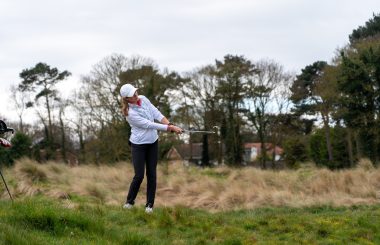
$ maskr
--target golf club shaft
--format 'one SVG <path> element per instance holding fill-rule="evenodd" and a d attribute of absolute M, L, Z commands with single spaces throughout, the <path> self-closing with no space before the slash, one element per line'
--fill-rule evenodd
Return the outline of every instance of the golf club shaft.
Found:
<path fill-rule="evenodd" d="M 212 131 L 207 131 L 193 130 L 183 130 L 184 133 L 200 133 L 209 134 L 213 134 L 216 132 Z"/>
<path fill-rule="evenodd" d="M 0 170 L 0 174 L 4 183 L 5 186 L 10 197 L 10 198 L 12 201 L 13 203 L 13 199 L 7 185 L 5 180 L 1 171 Z"/>

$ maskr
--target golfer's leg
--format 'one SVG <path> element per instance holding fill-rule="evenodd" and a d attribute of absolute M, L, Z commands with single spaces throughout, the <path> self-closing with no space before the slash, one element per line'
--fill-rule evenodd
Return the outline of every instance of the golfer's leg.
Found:
<path fill-rule="evenodd" d="M 127 203 L 134 204 L 135 199 L 138 193 L 139 189 L 144 177 L 144 171 L 146 156 L 146 149 L 147 149 L 146 145 L 139 145 L 133 144 L 131 145 L 132 151 L 132 160 L 135 174 L 131 183 L 130 186 L 127 198 Z"/>
<path fill-rule="evenodd" d="M 158 141 L 150 145 L 148 149 L 146 159 L 147 157 L 147 166 L 146 170 L 147 180 L 147 204 L 150 204 L 152 208 L 153 207 L 155 198 L 156 188 L 156 178 L 158 154 Z"/>

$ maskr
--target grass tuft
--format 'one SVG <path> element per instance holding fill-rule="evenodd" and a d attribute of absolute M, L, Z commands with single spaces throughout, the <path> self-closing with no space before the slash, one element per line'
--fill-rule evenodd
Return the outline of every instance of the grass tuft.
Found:
<path fill-rule="evenodd" d="M 39 203 L 35 203 L 31 200 L 21 203 L 14 204 L 14 212 L 12 220 L 10 220 L 14 225 L 24 227 L 29 230 L 34 230 L 46 232 L 52 235 L 66 235 L 80 232 L 80 233 L 84 232 L 103 233 L 104 229 L 102 221 L 80 213 L 67 210 L 60 207 L 48 200 L 44 199 L 39 201 Z"/>
<path fill-rule="evenodd" d="M 42 168 L 40 164 L 33 162 L 25 162 L 25 163 L 21 165 L 17 165 L 18 167 L 17 171 L 20 176 L 25 179 L 35 183 L 38 182 L 45 182 L 47 179 L 47 174 Z"/>
<path fill-rule="evenodd" d="M 361 159 L 360 159 L 357 165 L 357 168 L 367 171 L 373 171 L 375 168 L 371 160 L 367 158 L 363 158 Z"/>

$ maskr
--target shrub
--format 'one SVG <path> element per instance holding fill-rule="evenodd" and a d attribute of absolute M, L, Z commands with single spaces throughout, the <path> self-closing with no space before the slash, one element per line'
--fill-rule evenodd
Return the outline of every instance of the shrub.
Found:
<path fill-rule="evenodd" d="M 301 141 L 301 139 L 297 137 L 298 138 L 291 138 L 287 139 L 284 143 L 284 157 L 285 161 L 289 166 L 293 167 L 298 162 L 303 162 L 307 160 L 307 149 L 305 143 Z"/>
<path fill-rule="evenodd" d="M 32 143 L 32 141 L 30 137 L 25 134 L 21 132 L 17 132 L 11 141 L 12 143 L 12 147 L 10 150 L 11 158 L 14 160 L 18 159 L 24 156 L 30 156 L 30 150 Z"/>

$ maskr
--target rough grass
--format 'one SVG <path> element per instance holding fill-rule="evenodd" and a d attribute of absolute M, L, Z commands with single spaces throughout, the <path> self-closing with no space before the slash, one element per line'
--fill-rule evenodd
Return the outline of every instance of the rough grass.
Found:
<path fill-rule="evenodd" d="M 297 170 L 284 170 L 280 171 L 262 170 L 254 168 L 231 168 L 225 167 L 209 168 L 183 167 L 180 162 L 158 165 L 158 180 L 156 206 L 165 207 L 181 206 L 191 208 L 200 208 L 212 211 L 220 211 L 257 208 L 271 206 L 305 207 L 318 205 L 343 206 L 380 204 L 380 170 L 373 167 L 369 161 L 364 159 L 358 165 L 355 169 L 336 171 L 321 169 L 308 165 Z M 115 165 L 85 165 L 74 167 L 70 167 L 64 164 L 51 162 L 43 164 L 37 163 L 28 159 L 23 159 L 15 163 L 14 167 L 4 172 L 9 183 L 12 194 L 17 198 L 28 196 L 44 195 L 61 200 L 72 206 L 90 200 L 95 203 L 120 206 L 124 202 L 130 182 L 133 176 L 133 169 L 130 163 L 122 162 Z M 137 201 L 137 205 L 143 205 L 145 200 L 146 183 L 144 179 Z M 7 198 L 7 194 L 1 185 L 3 198 Z"/>
<path fill-rule="evenodd" d="M 165 164 L 158 166 L 158 183 L 156 204 L 154 214 L 150 215 L 144 213 L 146 182 L 142 184 L 136 207 L 131 210 L 122 210 L 121 206 L 133 175 L 133 170 L 130 163 L 125 162 L 110 166 L 100 166 L 90 165 L 71 167 L 64 164 L 51 162 L 42 165 L 28 159 L 22 159 L 9 169 L 2 170 L 16 202 L 11 203 L 3 185 L 0 186 L 0 244 L 178 244 L 380 244 L 380 205 L 379 201 L 380 179 L 380 171 L 372 166 L 368 160 L 361 161 L 356 169 L 337 171 L 316 168 L 310 164 L 297 170 L 274 171 L 251 168 L 231 168 L 223 167 L 202 169 L 193 167 L 185 167 L 178 163 Z"/>

